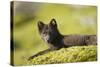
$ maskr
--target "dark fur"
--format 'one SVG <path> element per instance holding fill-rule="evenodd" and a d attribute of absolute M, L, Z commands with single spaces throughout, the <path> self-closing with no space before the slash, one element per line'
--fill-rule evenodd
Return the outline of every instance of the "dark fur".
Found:
<path fill-rule="evenodd" d="M 43 40 L 47 43 L 48 43 L 49 49 L 42 51 L 37 54 L 30 57 L 29 60 L 39 55 L 41 55 L 48 52 L 48 51 L 55 50 L 65 47 L 77 46 L 90 45 L 96 45 L 97 43 L 97 39 L 96 35 L 61 35 L 58 30 L 57 28 L 57 24 L 55 19 L 52 19 L 49 24 L 44 24 L 43 22 L 39 21 L 38 24 L 38 29 L 41 36 Z"/>

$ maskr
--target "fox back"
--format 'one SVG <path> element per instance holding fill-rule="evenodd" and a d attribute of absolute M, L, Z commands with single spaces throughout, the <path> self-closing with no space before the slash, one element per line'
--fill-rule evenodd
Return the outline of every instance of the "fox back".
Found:
<path fill-rule="evenodd" d="M 55 19 L 51 19 L 51 20 L 49 24 L 45 24 L 41 21 L 38 22 L 38 29 L 42 39 L 47 43 L 48 43 L 48 46 L 52 49 L 58 49 L 64 47 L 76 46 L 91 45 L 91 44 L 94 45 L 92 44 L 96 45 L 97 43 L 97 41 L 96 43 L 97 39 L 96 35 L 62 35 L 59 31 L 57 27 L 57 23 Z"/>

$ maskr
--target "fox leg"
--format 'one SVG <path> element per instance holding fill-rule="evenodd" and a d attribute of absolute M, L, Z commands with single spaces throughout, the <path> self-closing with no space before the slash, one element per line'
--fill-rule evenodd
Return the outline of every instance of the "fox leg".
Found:
<path fill-rule="evenodd" d="M 28 60 L 30 60 L 40 55 L 42 55 L 54 50 L 55 49 L 49 49 L 51 48 L 44 50 L 45 51 L 40 51 L 40 52 L 34 55 L 29 57 Z"/>

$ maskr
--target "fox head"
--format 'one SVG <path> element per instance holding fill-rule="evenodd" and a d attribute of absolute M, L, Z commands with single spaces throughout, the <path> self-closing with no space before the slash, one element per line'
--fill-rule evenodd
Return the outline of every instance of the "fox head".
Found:
<path fill-rule="evenodd" d="M 50 23 L 49 24 L 45 24 L 41 21 L 38 22 L 38 29 L 41 36 L 43 40 L 49 43 L 53 41 L 56 37 L 58 33 L 56 20 L 55 19 L 51 19 Z"/>

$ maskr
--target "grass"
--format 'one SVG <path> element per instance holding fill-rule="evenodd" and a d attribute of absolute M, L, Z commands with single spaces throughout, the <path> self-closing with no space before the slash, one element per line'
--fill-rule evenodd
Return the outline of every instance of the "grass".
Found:
<path fill-rule="evenodd" d="M 41 55 L 32 59 L 33 60 L 29 61 L 29 63 L 34 64 L 51 64 L 64 63 L 79 62 L 94 61 L 98 60 L 97 59 L 97 46 L 95 45 L 91 45 L 89 46 L 77 46 L 66 48 L 61 48 L 63 49 L 53 51 L 43 55 Z"/>

